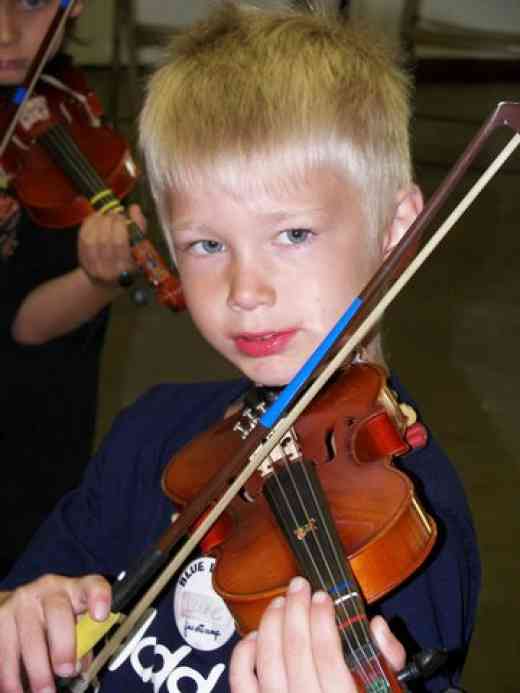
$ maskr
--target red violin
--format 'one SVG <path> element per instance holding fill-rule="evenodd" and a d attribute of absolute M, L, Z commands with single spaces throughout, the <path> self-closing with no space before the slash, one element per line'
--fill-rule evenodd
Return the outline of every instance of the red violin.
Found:
<path fill-rule="evenodd" d="M 119 198 L 124 198 L 133 188 L 138 178 L 138 170 L 125 140 L 111 127 L 102 122 L 103 111 L 95 94 L 87 87 L 81 71 L 68 66 L 60 75 L 60 80 L 42 75 L 37 89 L 24 105 L 15 131 L 2 158 L 2 165 L 10 177 L 18 198 L 32 219 L 40 226 L 58 229 L 77 225 L 96 208 L 96 197 L 108 188 Z M 0 113 L 0 129 L 4 130 L 12 115 L 13 106 L 4 101 Z"/>
<path fill-rule="evenodd" d="M 31 97 L 26 99 L 17 115 L 16 126 L 0 160 L 21 203 L 35 222 L 41 226 L 53 229 L 62 229 L 77 225 L 92 212 L 125 212 L 120 200 L 130 192 L 137 182 L 138 170 L 127 143 L 115 130 L 103 121 L 103 111 L 95 94 L 88 88 L 81 71 L 67 65 L 55 78 L 42 74 Z M 156 291 L 157 301 L 175 310 L 180 310 L 185 307 L 180 285 L 151 243 L 134 223 L 129 221 L 128 229 L 132 255 L 136 264 Z M 5 98 L 0 109 L 0 129 L 6 131 L 12 121 L 16 107 Z"/>
<path fill-rule="evenodd" d="M 408 419 L 386 384 L 386 373 L 380 366 L 356 363 L 337 377 L 296 421 L 293 427 L 245 486 L 201 543 L 204 550 L 217 557 L 212 583 L 230 609 L 242 634 L 257 628 L 263 612 L 274 597 L 285 594 L 291 577 L 305 575 L 314 589 L 321 589 L 332 595 L 346 659 L 360 691 L 399 691 L 403 689 L 371 640 L 364 602 L 377 600 L 408 578 L 427 557 L 435 542 L 437 528 L 432 518 L 421 508 L 410 479 L 391 464 L 391 458 L 410 450 L 404 435 L 414 419 Z M 176 505 L 186 505 L 236 452 L 242 441 L 241 433 L 248 431 L 262 407 L 225 418 L 182 449 L 170 462 L 163 476 L 163 489 Z"/>

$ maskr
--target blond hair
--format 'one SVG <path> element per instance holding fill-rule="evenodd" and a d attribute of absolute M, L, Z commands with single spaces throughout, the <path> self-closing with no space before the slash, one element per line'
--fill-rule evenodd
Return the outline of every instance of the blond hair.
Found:
<path fill-rule="evenodd" d="M 255 189 L 291 185 L 315 166 L 332 166 L 360 189 L 370 228 L 381 229 L 388 223 L 397 190 L 411 181 L 408 129 L 409 119 L 409 79 L 397 65 L 391 50 L 371 33 L 329 13 L 310 13 L 293 9 L 264 9 L 225 1 L 207 19 L 179 32 L 172 42 L 169 59 L 150 79 L 140 122 L 140 138 L 152 190 L 164 228 L 169 229 L 169 200 L 173 191 L 186 190 L 202 181 L 211 181 L 239 195 L 254 194 Z"/>

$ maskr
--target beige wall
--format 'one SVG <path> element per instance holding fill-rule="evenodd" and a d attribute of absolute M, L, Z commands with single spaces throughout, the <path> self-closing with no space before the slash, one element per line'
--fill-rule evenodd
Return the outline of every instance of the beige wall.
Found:
<path fill-rule="evenodd" d="M 460 25 L 485 30 L 520 32 L 520 2 L 516 0 L 460 0 L 455 4 L 450 0 L 422 0 L 422 16 L 428 19 L 452 22 Z M 80 62 L 94 65 L 108 63 L 111 59 L 111 41 L 113 0 L 88 0 L 86 8 L 79 24 L 80 34 L 87 42 L 85 46 L 75 46 L 72 51 Z M 138 15 L 141 20 L 147 20 L 153 23 L 162 23 L 183 24 L 203 15 L 213 0 L 137 0 Z M 400 16 L 405 0 L 351 0 L 352 11 L 355 16 L 362 17 L 380 26 L 392 36 L 398 37 Z M 254 0 L 258 4 L 271 5 L 279 3 L 279 0 Z"/>
<path fill-rule="evenodd" d="M 78 23 L 78 35 L 84 41 L 84 45 L 73 44 L 69 49 L 79 62 L 85 64 L 108 64 L 111 60 L 111 55 L 113 4 L 113 0 L 87 0 L 86 6 Z"/>
<path fill-rule="evenodd" d="M 79 21 L 79 34 L 87 43 L 83 46 L 74 46 L 71 50 L 79 62 L 92 65 L 105 64 L 111 60 L 113 0 L 88 0 L 83 14 Z M 189 23 L 205 15 L 213 0 L 136 0 L 136 7 L 138 20 L 163 25 L 172 24 L 172 25 Z M 275 6 L 280 4 L 280 0 L 253 0 L 256 5 Z M 330 3 L 335 0 L 325 0 Z"/>

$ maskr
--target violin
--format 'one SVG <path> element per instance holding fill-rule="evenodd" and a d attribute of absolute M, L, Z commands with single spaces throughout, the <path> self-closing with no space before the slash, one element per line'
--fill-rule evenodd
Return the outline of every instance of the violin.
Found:
<path fill-rule="evenodd" d="M 5 97 L 0 101 L 0 131 L 4 133 L 0 147 L 0 160 L 21 203 L 35 222 L 44 227 L 59 229 L 77 225 L 92 212 L 125 212 L 119 200 L 130 192 L 137 180 L 138 170 L 125 140 L 103 121 L 102 107 L 96 96 L 88 87 L 81 72 L 67 64 L 54 76 L 42 74 L 52 41 L 74 3 L 61 3 L 29 71 L 25 85 L 18 88 L 10 100 Z M 158 302 L 175 310 L 183 310 L 185 305 L 180 285 L 154 247 L 135 223 L 128 220 L 129 241 L 133 259 L 155 291 Z M 133 281 L 127 273 L 119 279 L 122 286 L 129 286 Z"/>
<path fill-rule="evenodd" d="M 19 200 L 35 223 L 46 228 L 63 229 L 80 224 L 93 210 L 92 200 L 108 186 L 118 198 L 123 198 L 133 189 L 138 177 L 137 167 L 125 141 L 113 128 L 102 122 L 103 112 L 96 95 L 88 88 L 81 71 L 68 64 L 54 77 L 42 75 L 35 90 L 23 109 L 13 136 L 2 157 L 2 163 Z M 15 107 L 4 97 L 0 103 L 0 130 L 5 130 Z"/>
<path fill-rule="evenodd" d="M 242 635 L 257 628 L 263 612 L 274 597 L 285 594 L 291 577 L 304 574 L 314 590 L 322 589 L 332 596 L 346 660 L 360 691 L 402 691 L 400 682 L 384 661 L 370 635 L 364 601 L 374 602 L 400 584 L 419 567 L 432 550 L 437 534 L 435 523 L 420 505 L 409 478 L 392 465 L 392 458 L 410 450 L 407 440 L 416 425 L 413 409 L 404 405 L 402 409 L 386 383 L 386 373 L 380 366 L 359 362 L 342 372 L 302 414 L 280 444 L 262 464 L 201 542 L 203 550 L 217 558 L 212 576 L 214 589 L 226 602 Z M 177 507 L 184 507 L 237 450 L 243 431 L 247 431 L 266 407 L 263 403 L 223 420 L 192 441 L 172 458 L 163 475 L 162 488 Z"/>
<path fill-rule="evenodd" d="M 243 634 L 257 628 L 261 614 L 273 597 L 285 593 L 289 582 L 309 560 L 304 551 L 313 551 L 312 540 L 320 541 L 321 508 L 328 506 L 342 546 L 329 549 L 347 557 L 369 603 L 385 595 L 415 571 L 431 551 L 436 537 L 435 523 L 421 507 L 409 478 L 392 465 L 391 459 L 411 450 L 405 438 L 416 424 L 413 410 L 405 406 L 403 411 L 386 383 L 387 375 L 382 367 L 366 363 L 356 363 L 341 373 L 302 414 L 274 452 L 264 461 L 201 544 L 203 548 L 218 557 L 213 574 L 214 587 L 228 604 Z M 163 490 L 177 507 L 184 508 L 237 450 L 242 440 L 241 432 L 255 423 L 265 405 L 261 401 L 257 408 L 251 408 L 224 419 L 186 445 L 169 463 L 162 478 Z M 283 534 L 301 559 L 299 567 L 296 557 L 291 555 Z M 331 574 L 319 588 L 330 590 Z M 307 485 L 309 497 L 297 496 Z M 314 566 L 327 558 L 312 557 Z M 320 500 L 317 507 L 312 499 L 316 496 Z M 312 569 L 305 565 L 306 574 Z"/>

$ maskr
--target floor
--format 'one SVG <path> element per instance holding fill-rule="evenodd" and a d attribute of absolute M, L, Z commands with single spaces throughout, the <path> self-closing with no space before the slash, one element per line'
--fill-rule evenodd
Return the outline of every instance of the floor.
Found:
<path fill-rule="evenodd" d="M 517 581 L 520 567 L 515 548 L 520 544 L 520 442 L 518 421 L 520 320 L 520 152 L 516 153 L 489 185 L 388 312 L 384 332 L 388 359 L 422 406 L 422 415 L 451 457 L 463 478 L 475 517 L 483 559 L 484 579 L 478 623 L 464 677 L 465 688 L 472 692 L 517 693 L 520 689 L 519 639 L 516 620 L 520 615 Z M 194 334 L 188 315 L 173 315 L 156 305 L 138 308 L 126 296 L 115 305 L 103 362 L 98 434 L 106 432 L 116 412 L 153 384 L 166 380 L 188 381 L 228 377 L 233 371 Z M 480 79 L 469 79 L 459 71 L 458 79 L 451 70 L 436 70 L 435 80 L 422 76 L 417 86 L 413 139 L 417 179 L 428 197 L 498 101 L 518 98 L 518 81 L 508 73 L 503 81 L 488 68 Z M 502 134 L 485 151 L 462 184 L 464 190 L 494 157 L 505 140 Z M 109 96 L 110 80 L 98 69 L 91 74 L 102 95 Z M 122 116 L 121 123 L 131 128 L 131 119 Z"/>

